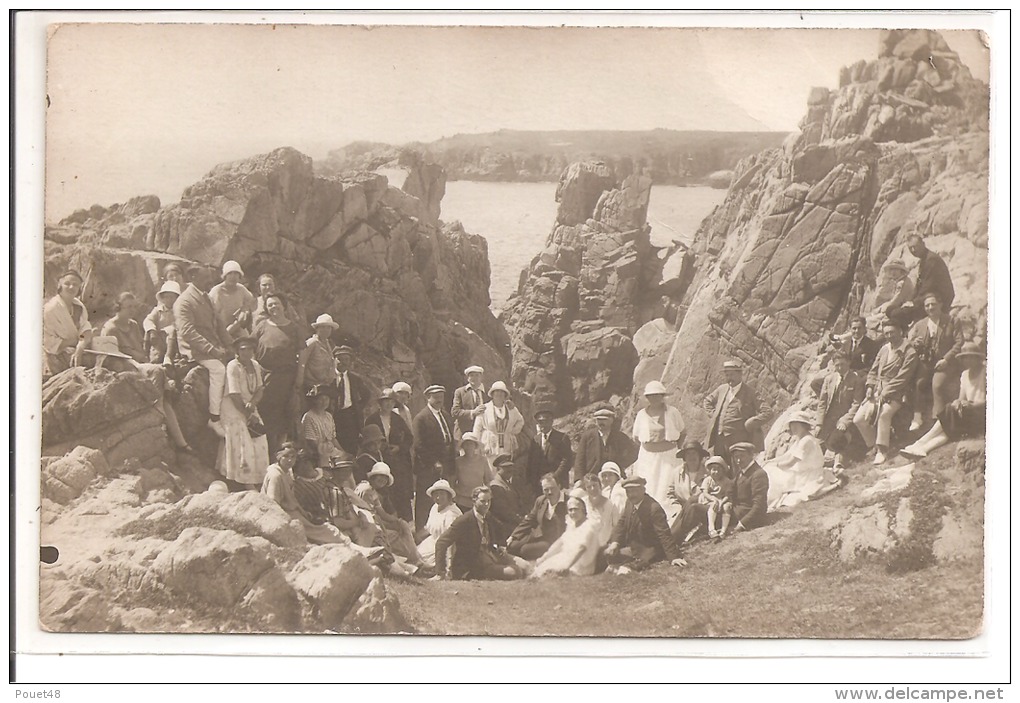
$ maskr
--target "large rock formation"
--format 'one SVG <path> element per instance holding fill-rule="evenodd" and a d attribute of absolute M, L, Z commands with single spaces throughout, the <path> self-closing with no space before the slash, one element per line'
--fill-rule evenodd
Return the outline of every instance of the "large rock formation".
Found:
<path fill-rule="evenodd" d="M 95 321 L 110 315 L 110 304 L 120 290 L 132 290 L 148 301 L 154 298 L 160 268 L 170 260 L 196 262 L 218 268 L 228 258 L 241 262 L 251 288 L 260 273 L 274 273 L 281 289 L 308 320 L 327 311 L 343 326 L 336 337 L 358 350 L 356 369 L 376 382 L 389 384 L 402 377 L 420 387 L 424 382 L 459 383 L 463 367 L 478 357 L 488 357 L 494 375 L 510 368 L 508 338 L 489 310 L 489 268 L 485 238 L 439 222 L 439 202 L 445 189 L 445 174 L 432 164 L 418 163 L 408 178 L 408 189 L 422 198 L 390 186 L 384 176 L 353 172 L 340 177 L 315 176 L 311 159 L 288 147 L 217 167 L 184 191 L 180 202 L 160 208 L 157 198 L 137 198 L 122 206 L 81 211 L 46 230 L 47 283 L 52 290 L 54 275 L 67 266 L 79 267 L 88 279 L 82 296 Z"/>
<path fill-rule="evenodd" d="M 532 394 L 539 401 L 554 401 L 561 413 L 629 391 L 638 357 L 632 339 L 639 326 L 653 317 L 659 302 L 662 262 L 650 242 L 646 217 L 652 180 L 644 176 L 632 175 L 619 184 L 601 161 L 572 164 L 562 175 L 556 194 L 559 205 L 557 219 L 545 247 L 522 275 L 517 294 L 507 304 L 502 317 L 512 340 L 514 358 L 513 377 L 516 386 Z"/>
<path fill-rule="evenodd" d="M 790 404 L 826 330 L 845 328 L 848 318 L 870 308 L 880 267 L 890 257 L 904 258 L 912 268 L 917 262 L 905 249 L 906 238 L 914 232 L 923 235 L 929 248 L 947 260 L 958 292 L 953 313 L 965 321 L 970 334 L 982 334 L 987 303 L 987 255 L 988 87 L 975 80 L 937 33 L 892 31 L 882 37 L 879 60 L 855 64 L 841 73 L 839 90 L 813 89 L 800 133 L 790 136 L 783 148 L 763 152 L 739 163 L 725 202 L 702 223 L 693 246 L 697 272 L 680 307 L 680 325 L 661 378 L 675 392 L 688 423 L 697 432 L 708 420 L 698 407 L 704 394 L 720 381 L 721 361 L 732 356 L 742 359 L 764 405 L 778 412 Z"/>

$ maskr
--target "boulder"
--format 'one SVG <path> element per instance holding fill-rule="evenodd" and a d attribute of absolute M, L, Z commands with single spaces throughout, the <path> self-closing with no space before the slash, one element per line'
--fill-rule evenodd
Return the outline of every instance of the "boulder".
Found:
<path fill-rule="evenodd" d="M 288 580 L 299 594 L 307 600 L 315 614 L 325 628 L 338 629 L 345 618 L 358 601 L 372 579 L 372 568 L 365 557 L 348 545 L 341 544 L 313 546 L 289 573 Z"/>
<path fill-rule="evenodd" d="M 51 632 L 115 632 L 123 630 L 123 626 L 112 605 L 100 594 L 90 589 L 83 588 L 65 580 L 53 580 L 41 577 L 40 584 L 39 624 L 45 630 Z"/>
<path fill-rule="evenodd" d="M 556 192 L 556 200 L 559 204 L 557 216 L 557 224 L 571 226 L 585 223 L 595 213 L 595 207 L 604 192 L 615 187 L 616 181 L 610 169 L 602 162 L 583 162 L 570 165 L 561 176 Z"/>
<path fill-rule="evenodd" d="M 421 201 L 428 216 L 433 222 L 438 221 L 441 211 L 441 201 L 446 191 L 446 172 L 440 165 L 426 161 L 421 155 L 415 152 L 411 152 L 401 156 L 401 164 L 407 166 L 409 170 L 405 181 L 402 187 L 403 191 Z"/>
<path fill-rule="evenodd" d="M 297 594 L 280 569 L 274 566 L 262 574 L 243 598 L 242 605 L 252 613 L 266 630 L 276 632 L 292 632 L 299 631 L 301 626 L 301 606 Z"/>
<path fill-rule="evenodd" d="M 355 608 L 345 622 L 346 627 L 358 633 L 371 634 L 386 634 L 409 633 L 414 631 L 401 613 L 398 599 L 382 578 L 377 576 L 372 579 L 367 588 L 358 600 Z"/>
<path fill-rule="evenodd" d="M 189 527 L 153 561 L 149 572 L 165 587 L 181 596 L 194 598 L 215 606 L 230 607 L 237 605 L 253 585 L 274 566 L 267 549 L 229 530 L 217 530 L 201 527 Z"/>
<path fill-rule="evenodd" d="M 227 526 L 246 535 L 259 536 L 280 547 L 306 547 L 306 541 L 300 523 L 291 520 L 290 516 L 272 499 L 256 491 L 244 491 L 225 495 L 208 492 L 188 496 L 170 507 L 164 518 L 189 525 L 216 527 Z"/>
<path fill-rule="evenodd" d="M 97 476 L 106 476 L 111 474 L 111 470 L 102 452 L 85 446 L 77 446 L 66 455 L 44 463 L 42 473 L 43 484 L 42 495 L 46 498 L 60 504 L 65 505 L 79 496 Z"/>
<path fill-rule="evenodd" d="M 47 379 L 42 388 L 42 438 L 44 455 L 60 455 L 79 445 L 100 450 L 111 468 L 116 471 L 126 461 L 133 460 L 144 467 L 173 462 L 174 454 L 168 443 L 163 416 L 154 406 L 163 393 L 153 376 L 140 372 L 112 372 L 106 369 L 79 368 L 70 369 Z"/>

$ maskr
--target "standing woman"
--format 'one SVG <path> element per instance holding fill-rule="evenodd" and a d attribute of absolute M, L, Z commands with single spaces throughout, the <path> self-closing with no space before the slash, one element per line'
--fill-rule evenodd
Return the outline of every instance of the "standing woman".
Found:
<path fill-rule="evenodd" d="M 218 471 L 228 479 L 254 489 L 260 486 L 266 474 L 269 463 L 268 444 L 257 408 L 264 392 L 264 376 L 261 366 L 254 360 L 255 342 L 252 337 L 241 337 L 234 342 L 236 357 L 226 365 L 225 401 L 222 405 L 221 416 L 225 436 L 217 464 Z"/>
<path fill-rule="evenodd" d="M 675 475 L 682 467 L 682 460 L 676 456 L 678 448 L 682 445 L 686 434 L 684 421 L 678 409 L 665 403 L 667 391 L 660 381 L 649 381 L 644 392 L 648 405 L 637 413 L 633 428 L 633 437 L 640 447 L 637 460 L 632 468 L 632 475 L 644 478 L 648 495 L 661 505 L 670 504 L 668 493 Z"/>
<path fill-rule="evenodd" d="M 489 391 L 491 400 L 484 404 L 482 413 L 475 418 L 473 433 L 478 438 L 485 456 L 491 468 L 496 457 L 505 454 L 516 458 L 519 445 L 518 434 L 523 430 L 524 422 L 523 415 L 513 406 L 508 388 L 501 380 L 493 383 Z"/>
<path fill-rule="evenodd" d="M 59 276 L 57 294 L 46 303 L 43 310 L 43 372 L 46 377 L 56 374 L 80 363 L 82 353 L 89 347 L 93 334 L 85 306 L 77 297 L 81 292 L 84 281 L 76 271 L 68 271 Z"/>
<path fill-rule="evenodd" d="M 295 419 L 301 416 L 302 409 L 302 397 L 314 386 L 319 386 L 331 401 L 335 400 L 337 391 L 337 368 L 333 353 L 334 349 L 330 337 L 339 327 L 328 313 L 319 316 L 312 325 L 313 334 L 306 342 L 299 355 L 296 381 L 294 385 L 294 397 Z"/>
<path fill-rule="evenodd" d="M 271 294 L 265 298 L 266 317 L 262 318 L 255 326 L 253 334 L 256 345 L 255 358 L 266 372 L 265 389 L 258 409 L 265 424 L 270 454 L 275 454 L 288 433 L 292 432 L 295 412 L 293 390 L 296 384 L 297 359 L 301 346 L 301 333 L 297 325 L 286 315 L 286 302 L 280 294 Z"/>

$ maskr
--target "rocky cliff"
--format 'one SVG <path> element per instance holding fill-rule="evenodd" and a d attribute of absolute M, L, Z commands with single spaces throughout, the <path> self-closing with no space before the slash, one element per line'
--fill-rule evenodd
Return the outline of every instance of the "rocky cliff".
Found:
<path fill-rule="evenodd" d="M 629 393 L 639 359 L 633 338 L 641 325 L 662 313 L 664 296 L 681 292 L 676 279 L 683 275 L 683 265 L 667 252 L 651 246 L 646 218 L 651 188 L 651 178 L 634 174 L 620 182 L 603 162 L 583 162 L 572 165 L 563 173 L 556 192 L 559 209 L 545 248 L 522 274 L 518 290 L 505 307 L 501 318 L 510 334 L 514 360 L 513 383 L 532 394 L 537 402 L 552 401 L 563 415 L 586 405 Z M 663 284 L 663 269 L 671 272 Z"/>
<path fill-rule="evenodd" d="M 724 203 L 703 222 L 693 242 L 696 274 L 679 307 L 679 329 L 664 362 L 662 379 L 676 395 L 689 425 L 702 430 L 708 418 L 697 408 L 703 395 L 719 382 L 721 362 L 732 356 L 743 360 L 764 404 L 779 413 L 796 398 L 826 330 L 844 330 L 849 317 L 870 309 L 881 264 L 892 257 L 905 259 L 916 278 L 916 260 L 905 250 L 906 237 L 921 233 L 929 248 L 947 261 L 958 293 L 952 313 L 965 321 L 970 335 L 983 335 L 987 303 L 988 195 L 988 88 L 974 79 L 937 33 L 928 31 L 890 31 L 883 35 L 877 60 L 859 62 L 841 72 L 838 90 L 813 89 L 801 132 L 790 136 L 782 148 L 764 151 L 740 162 Z"/>
<path fill-rule="evenodd" d="M 308 321 L 327 311 L 341 324 L 339 338 L 357 349 L 360 370 L 374 382 L 390 384 L 400 377 L 419 386 L 426 381 L 453 385 L 461 381 L 461 368 L 482 358 L 495 375 L 510 367 L 508 337 L 489 310 L 489 270 L 486 239 L 438 221 L 439 203 L 446 188 L 443 170 L 423 162 L 411 164 L 406 191 L 390 186 L 384 176 L 363 173 L 334 178 L 315 176 L 311 159 L 288 147 L 270 153 L 218 166 L 183 192 L 180 202 L 161 207 L 156 197 L 136 198 L 123 205 L 79 211 L 45 231 L 47 285 L 65 265 L 80 269 L 87 279 L 83 298 L 94 318 L 103 319 L 120 290 L 133 290 L 145 300 L 153 300 L 161 266 L 172 260 L 197 262 L 218 268 L 228 258 L 240 262 L 252 287 L 260 273 L 274 273 L 281 289 Z"/>

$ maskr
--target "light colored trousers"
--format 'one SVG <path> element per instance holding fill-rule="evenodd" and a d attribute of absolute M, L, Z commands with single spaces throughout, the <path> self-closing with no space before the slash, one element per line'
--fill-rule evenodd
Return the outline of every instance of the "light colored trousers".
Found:
<path fill-rule="evenodd" d="M 875 401 L 867 401 L 861 405 L 854 417 L 853 422 L 869 448 L 877 444 L 886 447 L 890 446 L 891 430 L 893 419 L 903 404 L 898 401 L 888 401 L 883 403 L 877 419 L 877 427 L 868 422 L 868 416 L 873 410 L 875 406 Z"/>
<path fill-rule="evenodd" d="M 209 373 L 209 413 L 214 416 L 219 416 L 225 387 L 225 366 L 222 361 L 215 359 L 208 359 L 197 362 L 203 367 L 207 369 Z"/>

